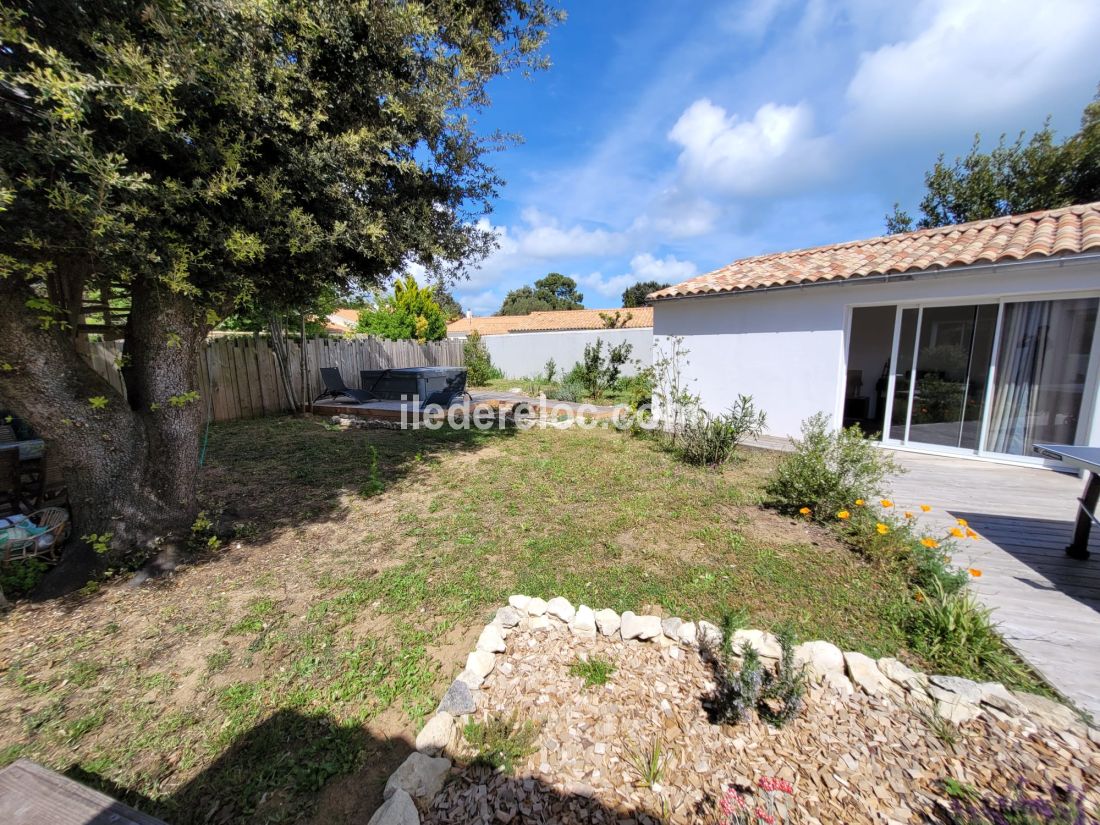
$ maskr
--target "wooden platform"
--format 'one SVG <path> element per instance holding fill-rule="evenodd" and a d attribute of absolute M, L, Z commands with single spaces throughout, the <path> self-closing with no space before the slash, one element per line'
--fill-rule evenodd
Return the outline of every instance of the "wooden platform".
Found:
<path fill-rule="evenodd" d="M 982 575 L 972 582 L 980 601 L 994 609 L 993 617 L 1007 642 L 1060 692 L 1100 720 L 1100 530 L 1094 530 L 1090 540 L 1091 559 L 1075 561 L 1063 552 L 1072 537 L 1077 497 L 1083 493 L 1084 480 L 1076 475 L 1043 469 L 895 451 L 896 458 L 910 471 L 893 482 L 893 497 L 900 510 L 915 510 L 921 502 L 934 508 L 922 521 L 944 531 L 955 525 L 956 518 L 966 519 L 983 540 L 962 542 L 954 563 L 961 567 L 979 569 Z"/>
<path fill-rule="evenodd" d="M 142 813 L 111 798 L 26 759 L 21 759 L 0 771 L 0 822 L 4 825 L 167 825 L 163 821 Z"/>
<path fill-rule="evenodd" d="M 444 418 L 447 414 L 436 411 L 430 414 L 415 408 L 410 402 L 394 401 L 374 401 L 358 404 L 345 400 L 324 399 L 311 404 L 311 412 L 320 415 L 348 415 L 383 421 L 421 422 L 426 420 Z M 545 406 L 547 416 L 555 410 L 568 410 L 578 414 L 583 410 L 590 418 L 598 420 L 609 419 L 613 415 L 615 407 L 602 405 L 589 405 L 547 399 L 543 406 L 538 399 L 520 394 L 504 392 L 473 392 L 468 405 L 472 408 L 479 407 L 488 408 L 509 415 L 517 406 L 524 405 L 533 416 L 539 416 Z"/>

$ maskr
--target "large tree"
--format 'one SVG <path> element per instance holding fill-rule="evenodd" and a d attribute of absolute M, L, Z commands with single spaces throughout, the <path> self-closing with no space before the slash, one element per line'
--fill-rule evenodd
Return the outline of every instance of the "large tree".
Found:
<path fill-rule="evenodd" d="M 1100 94 L 1084 109 L 1080 131 L 1058 144 L 1049 123 L 1026 140 L 1023 133 L 1011 144 L 1002 135 L 996 147 L 988 152 L 982 152 L 980 135 L 976 136 L 970 152 L 948 164 L 942 154 L 925 177 L 926 192 L 920 203 L 921 218 L 914 223 L 912 216 L 895 204 L 893 213 L 886 216 L 887 231 L 893 234 L 919 228 L 929 228 L 1100 200 L 1100 98 Z"/>
<path fill-rule="evenodd" d="M 552 272 L 534 282 L 534 286 L 524 286 L 510 291 L 504 299 L 499 315 L 525 315 L 535 311 L 583 309 L 583 295 L 577 289 L 576 280 L 559 273 Z"/>
<path fill-rule="evenodd" d="M 416 340 L 420 342 L 441 340 L 447 336 L 447 317 L 435 298 L 435 290 L 432 286 L 420 287 L 412 275 L 407 275 L 395 283 L 393 294 L 379 295 L 372 306 L 362 309 L 359 314 L 358 331 L 391 340 Z"/>
<path fill-rule="evenodd" d="M 646 296 L 652 293 L 668 287 L 671 284 L 654 281 L 644 281 L 635 284 L 627 288 L 622 295 L 622 306 L 625 308 L 633 308 L 646 306 Z"/>
<path fill-rule="evenodd" d="M 196 359 L 206 334 L 219 319 L 250 307 L 278 313 L 310 306 L 325 289 L 343 293 L 371 287 L 414 260 L 449 278 L 491 248 L 492 237 L 475 226 L 499 183 L 484 155 L 502 144 L 501 135 L 479 136 L 470 115 L 487 104 L 486 83 L 507 70 L 539 67 L 545 32 L 559 15 L 542 0 L 283 0 L 270 4 L 242 0 L 33 0 L 15 4 L 0 2 L 0 399 L 45 437 L 49 454 L 61 458 L 78 535 L 108 535 L 112 561 L 144 557 L 159 538 L 185 527 L 193 519 L 200 429 L 206 402 L 196 394 Z M 81 359 L 81 346 L 89 333 L 124 338 L 124 399 Z"/>

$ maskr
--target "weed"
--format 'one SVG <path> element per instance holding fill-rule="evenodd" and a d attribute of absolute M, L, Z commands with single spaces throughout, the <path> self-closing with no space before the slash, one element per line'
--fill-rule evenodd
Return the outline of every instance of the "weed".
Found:
<path fill-rule="evenodd" d="M 537 750 L 535 741 L 542 725 L 532 720 L 519 721 L 514 711 L 511 716 L 506 717 L 501 714 L 492 715 L 483 722 L 469 721 L 464 730 L 465 739 L 476 753 L 473 764 L 479 764 L 511 774 L 518 763 Z"/>
<path fill-rule="evenodd" d="M 958 730 L 950 721 L 942 717 L 933 710 L 918 708 L 917 714 L 935 737 L 948 746 L 954 746 L 958 740 Z"/>
<path fill-rule="evenodd" d="M 648 745 L 636 744 L 625 749 L 625 757 L 628 763 L 638 776 L 637 784 L 642 787 L 653 788 L 660 785 L 663 778 L 668 755 L 664 750 L 662 742 L 659 736 L 655 736 Z"/>
<path fill-rule="evenodd" d="M 206 660 L 207 672 L 214 673 L 223 670 L 232 660 L 232 652 L 228 649 L 222 649 L 209 655 Z"/>
<path fill-rule="evenodd" d="M 750 396 L 739 395 L 737 402 L 724 414 L 712 415 L 701 409 L 686 418 L 680 433 L 677 450 L 681 457 L 689 463 L 710 466 L 717 466 L 728 462 L 733 456 L 738 445 L 747 438 L 759 437 L 765 428 L 766 416 L 764 412 L 757 410 Z"/>
<path fill-rule="evenodd" d="M 367 479 L 361 486 L 359 491 L 361 496 L 365 498 L 370 498 L 384 491 L 385 485 L 380 476 L 379 469 L 379 457 L 377 449 L 372 445 L 367 445 Z"/>
<path fill-rule="evenodd" d="M 587 660 L 579 659 L 572 663 L 569 670 L 571 676 L 582 678 L 586 687 L 603 685 L 608 682 L 612 673 L 616 670 L 615 666 L 611 661 L 597 657 L 591 657 Z"/>

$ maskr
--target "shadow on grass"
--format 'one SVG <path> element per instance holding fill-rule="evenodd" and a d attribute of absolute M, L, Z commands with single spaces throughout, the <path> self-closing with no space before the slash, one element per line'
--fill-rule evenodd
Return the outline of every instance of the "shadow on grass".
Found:
<path fill-rule="evenodd" d="M 380 741 L 359 726 L 340 726 L 326 718 L 284 709 L 242 735 L 211 765 L 168 797 L 155 801 L 76 766 L 66 772 L 67 776 L 173 825 L 224 825 L 231 823 L 309 822 L 336 825 L 367 822 L 383 800 L 385 780 L 413 752 L 412 744 L 400 737 Z M 457 823 L 503 821 L 573 823 L 616 823 L 627 819 L 639 825 L 659 825 L 663 818 L 644 810 L 612 809 L 591 798 L 591 790 L 581 786 L 564 793 L 536 778 L 500 774 L 473 764 L 454 771 L 435 803 L 432 821 Z"/>

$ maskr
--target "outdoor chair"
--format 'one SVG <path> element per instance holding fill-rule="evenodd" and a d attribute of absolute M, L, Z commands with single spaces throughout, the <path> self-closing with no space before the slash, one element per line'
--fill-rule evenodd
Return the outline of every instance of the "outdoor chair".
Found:
<path fill-rule="evenodd" d="M 22 467 L 18 448 L 14 446 L 5 447 L 0 444 L 0 516 L 10 513 L 19 513 L 22 490 Z"/>
<path fill-rule="evenodd" d="M 63 508 L 51 507 L 33 512 L 26 516 L 18 515 L 0 519 L 0 563 L 6 564 L 12 561 L 42 556 L 56 559 L 61 546 L 68 537 L 70 526 L 69 512 Z"/>
<path fill-rule="evenodd" d="M 0 444 L 13 443 L 17 441 L 16 435 L 13 427 L 10 425 L 4 424 L 6 425 L 0 425 Z"/>
<path fill-rule="evenodd" d="M 28 508 L 37 510 L 47 507 L 63 506 L 68 504 L 67 488 L 60 466 L 51 452 L 47 451 L 37 462 L 37 468 L 31 473 L 30 484 L 24 484 L 25 492 L 31 495 L 23 501 Z"/>
<path fill-rule="evenodd" d="M 319 370 L 326 389 L 316 398 L 314 402 L 329 398 L 335 399 L 343 397 L 352 399 L 358 403 L 363 403 L 377 398 L 367 390 L 350 388 L 346 386 L 337 367 L 324 367 Z"/>

